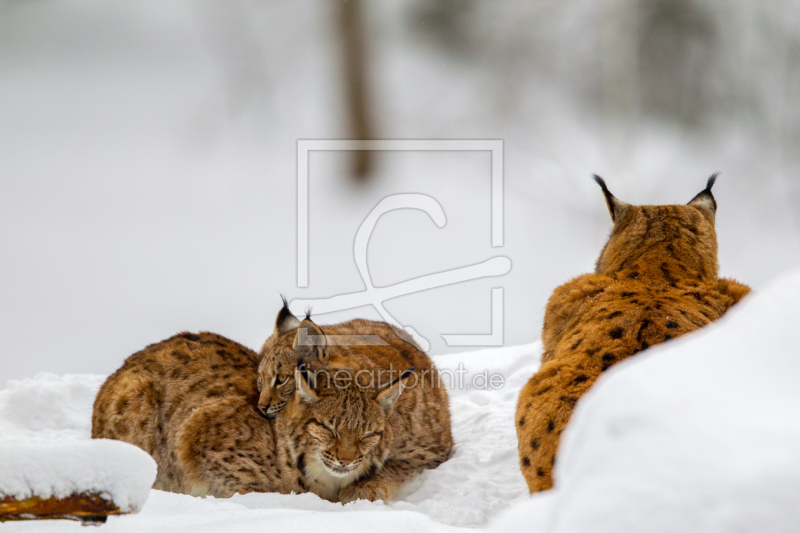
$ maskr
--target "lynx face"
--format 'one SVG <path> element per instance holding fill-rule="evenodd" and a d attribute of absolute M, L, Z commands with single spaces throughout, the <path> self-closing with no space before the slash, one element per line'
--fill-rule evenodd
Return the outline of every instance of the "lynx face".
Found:
<path fill-rule="evenodd" d="M 289 312 L 287 303 L 284 299 L 284 305 L 277 317 L 273 335 L 266 341 L 260 352 L 262 358 L 258 370 L 257 386 L 259 394 L 258 410 L 261 415 L 268 419 L 273 419 L 284 409 L 291 399 L 295 391 L 294 371 L 298 363 L 298 356 L 294 347 L 296 332 L 301 322 Z"/>
<path fill-rule="evenodd" d="M 292 398 L 295 391 L 295 381 L 291 370 L 296 364 L 296 357 L 293 352 L 284 350 L 266 354 L 262 359 L 259 365 L 258 371 L 257 386 L 259 394 L 258 410 L 262 416 L 268 419 L 274 419 L 279 412 L 283 410 Z"/>
<path fill-rule="evenodd" d="M 293 344 L 296 335 L 280 331 L 265 344 L 267 359 L 226 338 L 208 333 L 178 335 L 151 346 L 128 358 L 123 366 L 103 384 L 94 404 L 92 438 L 113 438 L 134 444 L 151 454 L 158 464 L 157 489 L 199 496 L 228 497 L 249 492 L 312 493 L 334 502 L 388 499 L 422 468 L 434 468 L 446 460 L 452 447 L 447 396 L 431 361 L 422 353 L 408 355 L 387 349 L 380 364 L 357 367 L 406 369 L 396 380 L 398 370 L 377 385 L 338 381 L 338 365 L 329 380 L 319 362 L 305 372 L 314 378 L 313 389 L 298 371 L 298 353 Z M 404 402 L 397 402 L 403 381 L 420 366 L 433 376 L 430 384 L 418 378 L 403 393 Z M 335 364 L 346 347 L 331 347 L 330 354 Z M 276 418 L 266 424 L 253 407 L 262 402 L 261 415 Z M 281 416 L 274 417 L 289 397 Z M 381 468 L 391 459 L 391 468 Z M 261 399 L 256 393 L 257 381 Z"/>
<path fill-rule="evenodd" d="M 328 380 L 316 389 L 311 388 L 302 373 L 298 370 L 295 375 L 297 401 L 292 416 L 292 425 L 303 429 L 297 437 L 296 448 L 303 451 L 306 472 L 333 493 L 358 478 L 370 468 L 381 466 L 389 453 L 393 435 L 387 421 L 402 390 L 404 380 L 410 373 L 405 374 L 376 394 L 373 389 L 365 389 L 354 383 L 339 387 L 333 380 Z"/>
<path fill-rule="evenodd" d="M 318 404 L 309 410 L 306 428 L 310 450 L 314 453 L 330 474 L 336 477 L 344 477 L 356 471 L 365 464 L 370 464 L 373 453 L 383 437 L 385 426 L 385 414 L 375 401 L 369 400 L 358 394 L 344 394 L 338 397 L 321 399 Z M 350 411 L 342 411 L 348 407 Z"/>
<path fill-rule="evenodd" d="M 285 301 L 284 305 L 277 317 L 274 334 L 263 346 L 261 352 L 262 360 L 259 366 L 259 375 L 257 384 L 260 396 L 258 406 L 259 412 L 268 419 L 272 419 L 287 406 L 295 390 L 295 370 L 300 364 L 309 369 L 313 366 L 324 366 L 332 361 L 340 362 L 347 359 L 349 351 L 346 347 L 330 346 L 323 331 L 307 316 L 302 322 L 292 315 Z"/>

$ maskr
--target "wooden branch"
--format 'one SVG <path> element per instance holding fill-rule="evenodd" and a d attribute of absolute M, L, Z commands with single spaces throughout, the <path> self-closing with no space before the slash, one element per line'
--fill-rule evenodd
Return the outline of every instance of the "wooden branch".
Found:
<path fill-rule="evenodd" d="M 85 523 L 103 523 L 109 515 L 125 514 L 111 501 L 104 499 L 97 493 L 72 494 L 65 498 L 58 498 L 52 497 L 45 499 L 36 496 L 21 500 L 11 497 L 0 498 L 0 522 L 11 520 L 61 519 L 79 520 Z"/>

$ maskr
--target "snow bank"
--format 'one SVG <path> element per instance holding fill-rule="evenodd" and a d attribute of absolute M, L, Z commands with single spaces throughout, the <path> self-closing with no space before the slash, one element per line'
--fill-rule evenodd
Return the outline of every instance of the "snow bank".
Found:
<path fill-rule="evenodd" d="M 72 440 L 45 442 L 0 442 L 0 498 L 9 496 L 18 499 L 24 499 L 34 496 L 64 498 L 74 494 L 98 493 L 105 499 L 113 501 L 123 512 L 136 512 L 144 505 L 155 478 L 157 470 L 155 462 L 147 453 L 135 446 L 118 441 L 101 439 L 97 440 Z"/>
<path fill-rule="evenodd" d="M 105 377 L 94 375 L 72 375 L 60 376 L 42 373 L 31 379 L 9 381 L 7 390 L 0 391 L 0 498 L 8 496 L 23 499 L 34 496 L 63 498 L 74 494 L 87 493 L 98 493 L 106 499 L 112 500 L 123 512 L 134 512 L 142 507 L 147 498 L 156 475 L 156 464 L 148 454 L 137 447 L 119 441 L 103 440 L 90 440 L 92 408 L 95 396 Z"/>
<path fill-rule="evenodd" d="M 72 375 L 58 376 L 47 373 L 39 373 L 33 379 L 9 380 L 7 389 L 0 391 L 0 442 L 10 440 L 40 440 L 90 438 L 91 433 L 91 415 L 94 398 L 106 377 L 95 375 Z"/>
<path fill-rule="evenodd" d="M 745 300 L 726 317 L 703 330 L 651 350 L 610 370 L 579 403 L 572 422 L 564 434 L 555 472 L 556 488 L 549 493 L 538 496 L 508 512 L 494 526 L 494 530 L 563 531 L 665 531 L 786 531 L 795 529 L 800 521 L 800 392 L 800 355 L 797 348 L 800 340 L 800 271 L 773 283 L 768 289 Z"/>
<path fill-rule="evenodd" d="M 388 531 L 442 531 L 457 527 L 480 527 L 514 503 L 528 500 L 528 492 L 518 467 L 515 430 L 513 420 L 517 394 L 522 385 L 538 367 L 541 350 L 540 342 L 531 345 L 433 357 L 449 389 L 455 446 L 450 460 L 434 470 L 428 470 L 405 486 L 391 503 L 360 501 L 345 505 L 331 503 L 312 494 L 286 495 L 272 493 L 239 495 L 229 499 L 197 498 L 152 490 L 147 504 L 140 514 L 112 520 L 105 526 L 134 531 L 161 531 L 165 528 L 237 531 L 259 527 L 265 523 L 298 531 L 323 528 L 327 530 L 351 530 L 365 524 Z M 65 445 L 126 444 L 101 441 L 89 441 L 93 400 L 104 376 L 39 374 L 35 378 L 9 382 L 8 389 L 0 392 L 0 442 L 13 441 L 18 458 L 12 462 L 27 465 L 14 472 L 15 490 L 21 494 L 25 487 L 36 486 L 37 494 L 45 493 L 57 478 L 83 483 L 83 451 Z M 136 471 L 151 472 L 132 459 L 121 461 L 125 469 L 109 470 L 104 482 L 118 481 L 125 486 L 133 484 Z M 486 383 L 491 376 L 502 376 L 502 385 L 495 388 Z M 33 459 L 58 454 L 52 462 L 32 464 Z M 59 529 L 70 524 L 55 524 L 45 526 Z M 99 484 L 88 480 L 81 486 Z M 130 463 L 132 470 L 128 472 L 126 462 Z M 108 467 L 116 464 L 109 458 Z"/>

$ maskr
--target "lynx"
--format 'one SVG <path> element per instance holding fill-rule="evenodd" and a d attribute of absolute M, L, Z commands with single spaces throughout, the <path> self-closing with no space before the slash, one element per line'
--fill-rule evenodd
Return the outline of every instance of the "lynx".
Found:
<path fill-rule="evenodd" d="M 344 492 L 344 498 L 388 499 L 401 484 L 423 468 L 434 468 L 447 459 L 453 445 L 450 423 L 449 400 L 437 370 L 430 359 L 403 330 L 396 330 L 386 323 L 358 319 L 334 325 L 317 326 L 308 316 L 301 321 L 292 315 L 285 303 L 276 319 L 275 332 L 262 349 L 262 360 L 259 366 L 258 387 L 260 394 L 258 409 L 266 419 L 281 419 L 284 415 L 277 416 L 292 400 L 296 386 L 296 375 L 286 370 L 301 365 L 313 379 L 322 376 L 323 390 L 340 385 L 342 380 L 358 388 L 377 393 L 402 376 L 412 372 L 388 420 L 395 434 L 391 458 L 377 477 L 380 481 L 360 481 Z"/>
<path fill-rule="evenodd" d="M 600 177 L 594 176 L 604 193 L 614 226 L 610 237 L 597 261 L 595 273 L 582 275 L 555 289 L 547 305 L 542 336 L 544 349 L 541 368 L 522 389 L 515 414 L 521 470 L 532 493 L 552 487 L 552 470 L 560 437 L 578 400 L 603 372 L 616 363 L 645 349 L 697 329 L 717 319 L 749 292 L 749 288 L 733 280 L 718 278 L 717 245 L 714 225 L 717 205 L 711 191 L 717 175 L 712 175 L 705 188 L 686 205 L 652 206 L 632 206 L 615 198 Z"/>
<path fill-rule="evenodd" d="M 430 360 L 406 332 L 383 322 L 357 319 L 334 325 L 317 326 L 309 321 L 304 323 L 303 330 L 309 340 L 319 336 L 325 345 L 340 339 L 335 349 L 296 342 L 297 332 L 302 322 L 292 315 L 284 298 L 282 308 L 276 318 L 274 331 L 261 348 L 261 362 L 259 366 L 258 388 L 260 395 L 258 405 L 259 410 L 265 418 L 272 419 L 287 405 L 294 392 L 294 369 L 300 362 L 309 365 L 318 363 L 333 369 L 339 368 L 350 369 L 355 372 L 362 369 L 373 370 L 380 368 L 389 374 L 415 366 L 426 370 L 426 374 L 434 371 Z"/>
<path fill-rule="evenodd" d="M 158 475 L 153 488 L 192 495 L 224 497 L 247 492 L 313 492 L 331 501 L 390 499 L 399 486 L 422 468 L 435 467 L 446 459 L 451 447 L 447 398 L 443 389 L 431 389 L 420 384 L 416 369 L 404 368 L 393 380 L 370 387 L 336 386 L 330 380 L 320 379 L 314 388 L 295 369 L 294 392 L 281 417 L 266 421 L 257 408 L 258 394 L 256 385 L 259 356 L 254 352 L 226 338 L 210 333 L 185 333 L 151 346 L 132 356 L 102 386 L 94 404 L 92 438 L 114 438 L 134 444 L 151 454 L 158 464 Z M 445 402 L 400 405 L 397 398 L 414 395 L 416 389 L 440 392 Z M 438 430 L 441 447 L 425 446 L 430 438 L 423 434 L 430 429 Z M 420 400 L 430 400 L 430 394 L 421 393 Z M 434 423 L 444 419 L 443 427 L 435 428 Z M 419 450 L 413 448 L 418 441 L 424 444 Z"/>

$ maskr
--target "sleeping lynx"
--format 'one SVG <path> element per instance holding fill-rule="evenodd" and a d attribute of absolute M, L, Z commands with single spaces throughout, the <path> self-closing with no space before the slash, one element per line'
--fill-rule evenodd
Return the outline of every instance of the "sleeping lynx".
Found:
<path fill-rule="evenodd" d="M 332 501 L 388 499 L 400 485 L 424 467 L 434 467 L 446 459 L 451 447 L 447 398 L 443 389 L 424 386 L 417 370 L 406 365 L 398 368 L 391 380 L 377 378 L 372 387 L 338 386 L 329 379 L 316 379 L 314 388 L 295 370 L 292 395 L 281 416 L 267 421 L 257 409 L 258 393 L 256 385 L 259 356 L 252 351 L 219 335 L 185 333 L 151 346 L 132 356 L 102 386 L 94 404 L 92 438 L 115 438 L 137 445 L 152 455 L 159 466 L 154 488 L 187 494 L 225 497 L 244 492 L 312 492 Z M 398 403 L 398 398 L 409 396 L 421 400 L 413 405 Z M 432 439 L 440 445 L 424 447 Z M 433 439 L 426 434 L 431 430 L 438 434 Z M 413 447 L 422 441 L 421 450 Z"/>
<path fill-rule="evenodd" d="M 604 192 L 614 226 L 612 233 L 597 262 L 596 273 L 582 275 L 557 288 L 548 302 L 542 335 L 544 349 L 541 368 L 522 389 L 518 402 L 516 418 L 520 464 L 531 493 L 552 487 L 552 470 L 560 435 L 569 420 L 576 402 L 605 370 L 615 363 L 651 346 L 697 329 L 717 319 L 749 292 L 749 288 L 732 280 L 718 278 L 717 245 L 714 224 L 717 205 L 711 192 L 716 176 L 712 176 L 704 190 L 685 206 L 631 206 L 613 197 L 600 177 L 594 177 Z"/>
<path fill-rule="evenodd" d="M 258 386 L 260 393 L 258 408 L 266 419 L 282 419 L 286 414 L 277 414 L 292 402 L 296 382 L 295 375 L 285 370 L 300 363 L 311 376 L 323 376 L 323 389 L 331 387 L 333 381 L 343 378 L 362 390 L 380 391 L 406 372 L 413 371 L 388 420 L 395 434 L 391 458 L 377 476 L 381 482 L 362 480 L 345 492 L 345 498 L 387 499 L 402 484 L 423 468 L 434 468 L 446 460 L 453 445 L 450 423 L 449 400 L 436 368 L 430 359 L 403 330 L 396 330 L 386 323 L 359 319 L 333 325 L 318 326 L 307 317 L 302 322 L 293 316 L 285 305 L 277 316 L 275 331 L 262 348 L 262 360 L 259 366 Z"/>

